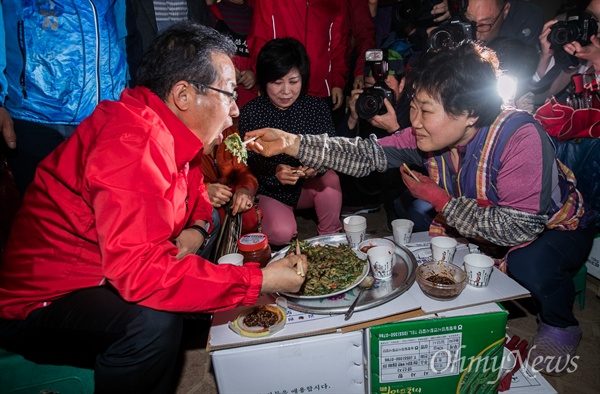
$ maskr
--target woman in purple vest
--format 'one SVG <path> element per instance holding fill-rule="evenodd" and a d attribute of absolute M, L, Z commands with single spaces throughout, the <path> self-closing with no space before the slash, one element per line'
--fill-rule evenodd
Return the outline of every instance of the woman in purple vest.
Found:
<path fill-rule="evenodd" d="M 493 51 L 472 42 L 464 42 L 454 47 L 428 51 L 410 71 L 407 83 L 413 94 L 410 109 L 411 127 L 381 139 L 352 140 L 339 137 L 330 138 L 325 135 L 292 135 L 273 129 L 262 129 L 247 134 L 246 138 L 261 136 L 250 148 L 266 156 L 283 153 L 296 157 L 305 165 L 315 168 L 329 168 L 355 176 L 364 176 L 373 171 L 400 167 L 404 182 L 414 196 L 431 204 L 438 213 L 430 228 L 431 235 L 447 234 L 479 244 L 482 250 L 496 258 L 500 267 L 530 291 L 538 307 L 538 331 L 533 340 L 528 362 L 543 373 L 560 374 L 572 367 L 582 332 L 572 312 L 575 294 L 572 276 L 587 260 L 595 232 L 592 211 L 586 208 L 571 171 L 555 159 L 555 150 L 546 132 L 529 113 L 503 108 L 503 101 L 497 91 L 498 61 Z M 402 167 L 403 163 L 424 167 L 429 176 L 418 175 L 417 182 Z"/>

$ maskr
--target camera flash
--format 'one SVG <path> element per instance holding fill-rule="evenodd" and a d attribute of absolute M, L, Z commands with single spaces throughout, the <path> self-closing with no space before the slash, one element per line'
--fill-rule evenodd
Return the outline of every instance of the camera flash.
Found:
<path fill-rule="evenodd" d="M 517 84 L 517 80 L 513 77 L 505 75 L 499 77 L 497 85 L 498 92 L 501 97 L 506 104 L 512 104 L 516 94 Z"/>
<path fill-rule="evenodd" d="M 370 49 L 365 52 L 365 57 L 366 61 L 382 61 L 383 59 L 383 51 L 378 49 Z"/>

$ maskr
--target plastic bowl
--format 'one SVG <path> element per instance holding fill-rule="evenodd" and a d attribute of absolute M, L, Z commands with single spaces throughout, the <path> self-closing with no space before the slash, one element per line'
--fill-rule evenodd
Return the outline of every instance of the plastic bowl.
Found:
<path fill-rule="evenodd" d="M 467 283 L 467 277 L 465 272 L 461 268 L 450 263 L 428 262 L 420 265 L 416 271 L 416 280 L 423 293 L 430 298 L 437 300 L 444 301 L 451 300 L 457 297 L 464 289 Z M 437 283 L 428 279 L 434 275 L 446 279 L 452 280 L 455 284 L 449 284 Z"/>
<path fill-rule="evenodd" d="M 371 247 L 378 246 L 386 246 L 392 248 L 392 250 L 395 250 L 396 246 L 394 242 L 390 240 L 383 238 L 375 238 L 371 239 L 368 239 L 358 244 L 358 245 L 355 251 L 358 257 L 363 260 L 367 260 L 367 255 L 366 250 Z M 366 249 L 364 251 L 360 249 Z"/>

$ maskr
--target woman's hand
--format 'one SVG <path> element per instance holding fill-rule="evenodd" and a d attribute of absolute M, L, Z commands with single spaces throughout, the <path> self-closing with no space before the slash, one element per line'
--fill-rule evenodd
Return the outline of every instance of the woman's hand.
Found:
<path fill-rule="evenodd" d="M 253 137 L 257 137 L 257 139 L 251 142 L 246 145 L 247 148 L 266 157 L 271 157 L 280 154 L 286 154 L 293 157 L 297 157 L 300 145 L 300 138 L 298 135 L 290 134 L 278 129 L 270 128 L 263 128 L 246 133 L 245 140 L 247 140 Z"/>
<path fill-rule="evenodd" d="M 225 185 L 217 183 L 212 183 L 208 185 L 207 191 L 211 205 L 215 208 L 219 208 L 225 204 L 230 201 L 233 195 L 231 188 Z"/>
<path fill-rule="evenodd" d="M 286 185 L 295 185 L 300 178 L 304 178 L 306 176 L 302 170 L 302 166 L 297 168 L 284 164 L 279 164 L 276 169 L 276 173 L 275 175 L 281 184 Z"/>
<path fill-rule="evenodd" d="M 301 263 L 304 272 L 308 272 L 308 267 L 306 255 L 299 255 L 291 254 L 288 256 L 271 263 L 262 269 L 263 275 L 263 279 L 261 293 L 286 292 L 290 292 L 294 293 L 299 291 L 305 279 L 305 276 L 299 275 L 297 265 Z"/>
<path fill-rule="evenodd" d="M 437 212 L 441 211 L 451 198 L 448 193 L 427 176 L 421 174 L 417 172 L 411 172 L 420 180 L 416 181 L 405 167 L 401 167 L 400 170 L 403 181 L 413 196 L 418 199 L 425 201 L 431 204 Z"/>
<path fill-rule="evenodd" d="M 232 210 L 232 214 L 235 215 L 245 212 L 252 208 L 254 201 L 254 196 L 251 191 L 245 188 L 237 188 L 233 196 L 231 206 Z"/>

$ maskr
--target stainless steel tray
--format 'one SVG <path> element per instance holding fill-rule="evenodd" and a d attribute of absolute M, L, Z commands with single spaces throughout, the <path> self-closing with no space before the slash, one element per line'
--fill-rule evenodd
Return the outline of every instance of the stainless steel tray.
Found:
<path fill-rule="evenodd" d="M 411 287 L 416 277 L 417 262 L 415 256 L 406 247 L 396 244 L 395 251 L 395 258 L 392 277 L 386 280 L 377 281 L 372 288 L 364 292 L 354 311 L 365 310 L 385 303 L 401 295 Z M 287 299 L 288 307 L 305 313 L 324 314 L 338 314 L 346 312 L 358 294 L 359 288 L 357 287 L 340 295 L 319 299 L 298 299 L 279 294 Z M 310 244 L 317 244 L 321 245 L 330 244 L 335 245 L 348 243 L 345 234 L 332 234 L 305 239 Z M 271 260 L 278 259 L 287 253 L 289 247 L 285 247 L 274 254 Z"/>

